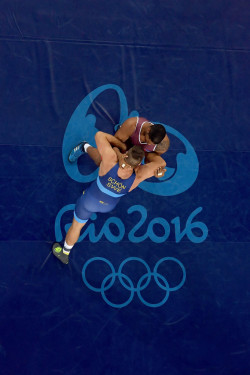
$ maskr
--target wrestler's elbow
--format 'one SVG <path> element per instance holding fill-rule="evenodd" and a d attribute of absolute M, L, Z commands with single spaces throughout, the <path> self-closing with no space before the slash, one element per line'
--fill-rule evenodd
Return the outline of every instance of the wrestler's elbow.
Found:
<path fill-rule="evenodd" d="M 95 140 L 97 141 L 103 138 L 104 137 L 104 133 L 100 131 L 98 131 L 95 135 Z"/>
<path fill-rule="evenodd" d="M 166 162 L 163 158 L 160 166 L 160 167 L 165 168 L 166 166 Z"/>
<path fill-rule="evenodd" d="M 162 157 L 158 156 L 154 161 L 154 163 L 156 167 L 160 167 L 164 168 L 166 166 L 166 162 Z"/>

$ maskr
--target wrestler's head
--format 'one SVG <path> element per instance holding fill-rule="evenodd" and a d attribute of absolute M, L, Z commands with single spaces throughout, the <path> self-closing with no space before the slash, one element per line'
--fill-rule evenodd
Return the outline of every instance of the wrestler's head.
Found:
<path fill-rule="evenodd" d="M 158 144 L 163 140 L 166 135 L 166 131 L 164 126 L 160 124 L 154 124 L 149 127 L 145 136 L 146 142 L 148 144 Z"/>
<path fill-rule="evenodd" d="M 132 147 L 126 152 L 127 157 L 125 159 L 127 164 L 134 168 L 140 165 L 142 161 L 145 156 L 145 154 L 141 147 L 137 145 L 136 145 Z"/>
<path fill-rule="evenodd" d="M 135 169 L 140 165 L 145 155 L 145 154 L 141 147 L 139 146 L 133 146 L 125 153 L 119 161 L 120 176 L 125 179 L 129 178 L 132 174 L 134 170 Z"/>

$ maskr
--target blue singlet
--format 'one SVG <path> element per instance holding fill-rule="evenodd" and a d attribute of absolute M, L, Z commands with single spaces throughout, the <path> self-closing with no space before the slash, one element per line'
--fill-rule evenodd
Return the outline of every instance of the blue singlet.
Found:
<path fill-rule="evenodd" d="M 74 214 L 74 217 L 78 222 L 83 223 L 87 222 L 92 213 L 101 212 L 103 213 L 111 211 L 118 203 L 121 197 L 128 193 L 134 181 L 136 176 L 134 172 L 128 179 L 121 179 L 117 174 L 119 165 L 118 163 L 104 176 L 99 176 L 83 193 L 83 194 L 77 201 Z"/>

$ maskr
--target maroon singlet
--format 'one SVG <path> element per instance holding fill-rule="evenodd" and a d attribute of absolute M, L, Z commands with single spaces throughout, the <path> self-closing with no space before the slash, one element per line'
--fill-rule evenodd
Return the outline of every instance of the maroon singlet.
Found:
<path fill-rule="evenodd" d="M 140 135 L 142 127 L 145 122 L 150 122 L 145 118 L 141 117 L 137 117 L 137 121 L 136 128 L 134 132 L 130 138 L 134 146 L 135 145 L 140 145 L 144 151 L 145 152 L 152 152 L 155 150 L 156 146 L 157 145 L 151 144 L 153 145 L 149 145 L 146 143 L 142 143 L 140 140 Z M 155 124 L 149 123 L 153 125 Z"/>

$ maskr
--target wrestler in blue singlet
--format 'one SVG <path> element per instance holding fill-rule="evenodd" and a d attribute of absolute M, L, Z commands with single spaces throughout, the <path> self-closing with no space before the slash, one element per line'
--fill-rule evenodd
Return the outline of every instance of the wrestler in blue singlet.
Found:
<path fill-rule="evenodd" d="M 118 203 L 121 197 L 128 193 L 134 181 L 136 176 L 134 172 L 128 179 L 121 179 L 117 174 L 119 167 L 119 163 L 117 163 L 107 174 L 103 176 L 99 176 L 90 186 L 77 201 L 75 209 L 74 216 L 75 220 L 80 223 L 86 223 L 92 214 L 93 213 L 100 212 L 104 213 L 113 210 Z"/>

